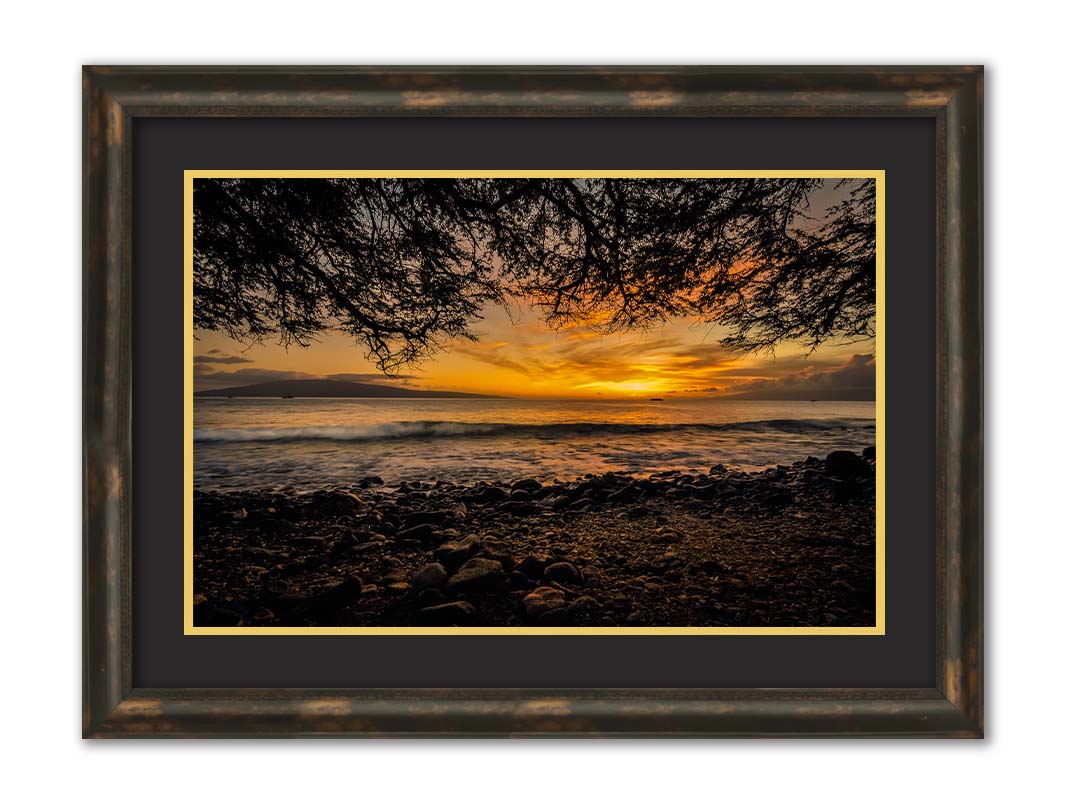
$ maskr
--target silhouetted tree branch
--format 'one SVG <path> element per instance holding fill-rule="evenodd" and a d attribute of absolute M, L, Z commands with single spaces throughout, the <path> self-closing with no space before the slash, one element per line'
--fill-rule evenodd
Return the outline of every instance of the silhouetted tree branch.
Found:
<path fill-rule="evenodd" d="M 361 340 L 383 371 L 392 372 L 458 338 L 471 337 L 470 326 L 484 304 L 522 295 L 541 310 L 550 325 L 595 324 L 609 331 L 642 327 L 676 315 L 696 315 L 731 329 L 725 343 L 739 349 L 771 349 L 785 340 L 801 340 L 813 348 L 830 338 L 873 336 L 875 277 L 874 181 L 850 181 L 843 198 L 819 221 L 808 216 L 810 195 L 822 181 L 795 179 L 197 179 L 194 190 L 194 315 L 197 328 L 222 331 L 242 342 L 277 336 L 282 343 L 305 345 L 326 329 L 339 329 Z"/>

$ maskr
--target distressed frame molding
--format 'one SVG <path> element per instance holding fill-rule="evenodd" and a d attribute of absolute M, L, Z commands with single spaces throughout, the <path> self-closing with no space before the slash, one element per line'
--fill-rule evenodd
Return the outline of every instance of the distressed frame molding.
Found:
<path fill-rule="evenodd" d="M 96 67 L 83 69 L 83 735 L 87 737 L 482 736 L 859 736 L 978 737 L 983 736 L 983 428 L 982 172 L 983 74 L 982 67 Z M 130 529 L 131 521 L 131 121 L 138 116 L 372 116 L 376 115 L 513 116 L 924 116 L 936 119 L 937 181 L 936 686 L 927 689 L 693 690 L 656 689 L 144 690 L 132 686 Z"/>

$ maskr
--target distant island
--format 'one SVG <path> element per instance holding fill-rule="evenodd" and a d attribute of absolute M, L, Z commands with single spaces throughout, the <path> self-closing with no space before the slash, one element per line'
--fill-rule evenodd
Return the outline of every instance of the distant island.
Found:
<path fill-rule="evenodd" d="M 234 397 L 323 398 L 469 398 L 499 399 L 499 396 L 457 392 L 409 389 L 379 384 L 323 379 L 304 379 L 275 381 L 235 387 L 197 391 L 193 394 L 198 397 Z"/>

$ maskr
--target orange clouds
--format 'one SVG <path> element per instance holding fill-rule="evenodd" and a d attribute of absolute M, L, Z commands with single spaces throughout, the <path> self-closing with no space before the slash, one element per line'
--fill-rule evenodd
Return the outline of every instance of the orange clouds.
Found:
<path fill-rule="evenodd" d="M 476 328 L 477 341 L 459 341 L 413 369 L 403 380 L 406 387 L 520 396 L 567 397 L 687 395 L 737 397 L 774 394 L 863 393 L 863 369 L 874 370 L 859 352 L 870 347 L 870 343 L 844 348 L 825 347 L 813 358 L 798 348 L 780 348 L 777 358 L 740 355 L 717 344 L 722 332 L 691 319 L 676 319 L 650 330 L 605 335 L 588 326 L 575 326 L 556 331 L 546 327 L 538 314 L 525 307 L 488 307 Z M 255 382 L 250 377 L 347 376 L 360 381 L 380 379 L 351 339 L 340 334 L 328 334 L 311 347 L 285 349 L 271 343 L 242 350 L 239 360 L 230 361 L 233 348 L 213 333 L 197 341 L 196 389 Z M 242 369 L 226 370 L 228 364 L 242 364 Z"/>

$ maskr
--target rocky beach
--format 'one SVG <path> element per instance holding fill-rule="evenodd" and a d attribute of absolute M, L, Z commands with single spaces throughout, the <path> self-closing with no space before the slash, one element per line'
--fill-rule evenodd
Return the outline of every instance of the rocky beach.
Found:
<path fill-rule="evenodd" d="M 353 484 L 300 492 L 246 490 L 194 492 L 194 623 L 196 627 L 269 626 L 329 627 L 484 626 L 489 627 L 646 626 L 871 626 L 875 625 L 876 563 L 874 447 L 859 453 L 844 450 L 756 472 L 742 472 L 715 465 L 703 471 L 671 470 L 642 476 L 608 472 L 565 481 L 525 479 L 464 484 L 430 479 L 387 484 L 370 475 Z"/>

